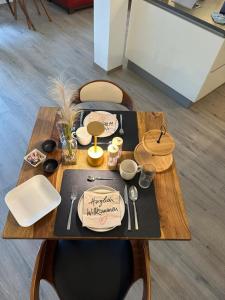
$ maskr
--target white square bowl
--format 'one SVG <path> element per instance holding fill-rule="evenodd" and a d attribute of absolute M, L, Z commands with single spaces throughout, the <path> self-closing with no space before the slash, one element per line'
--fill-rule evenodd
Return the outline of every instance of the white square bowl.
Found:
<path fill-rule="evenodd" d="M 60 204 L 61 200 L 61 196 L 48 180 L 47 178 L 42 175 L 36 175 L 30 179 L 8 192 L 5 197 L 5 201 L 9 209 L 16 220 L 20 226 L 27 227 L 32 225 L 54 209 Z"/>
<path fill-rule="evenodd" d="M 36 167 L 41 164 L 41 163 L 45 161 L 46 157 L 46 155 L 42 153 L 42 152 L 37 149 L 34 149 L 24 157 L 24 160 L 33 167 Z M 41 157 L 39 161 L 40 162 L 38 162 L 35 164 L 34 164 L 29 160 L 29 156 L 33 153 L 35 153 L 39 154 L 40 158 Z"/>

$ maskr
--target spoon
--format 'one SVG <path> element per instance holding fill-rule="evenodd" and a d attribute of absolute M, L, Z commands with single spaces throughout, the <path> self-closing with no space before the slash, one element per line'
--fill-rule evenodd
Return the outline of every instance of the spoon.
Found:
<path fill-rule="evenodd" d="M 112 143 L 112 141 L 106 142 L 99 142 L 98 140 L 98 145 L 108 145 Z M 93 142 L 90 144 L 94 144 L 94 142 Z"/>
<path fill-rule="evenodd" d="M 88 181 L 93 182 L 96 180 L 113 180 L 117 178 L 110 178 L 96 177 L 89 175 L 87 178 Z"/>
<path fill-rule="evenodd" d="M 138 222 L 137 213 L 135 201 L 139 200 L 138 199 L 138 192 L 136 186 L 132 185 L 129 189 L 129 197 L 130 199 L 133 203 L 134 212 L 135 222 L 135 230 L 139 230 Z"/>

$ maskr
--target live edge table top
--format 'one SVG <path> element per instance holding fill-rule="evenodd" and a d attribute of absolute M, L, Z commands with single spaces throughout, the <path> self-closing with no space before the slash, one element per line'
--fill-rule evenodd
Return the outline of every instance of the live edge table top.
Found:
<path fill-rule="evenodd" d="M 161 173 L 157 173 L 154 180 L 155 189 L 158 208 L 160 219 L 160 223 L 161 237 L 156 239 L 165 240 L 169 239 L 176 240 L 189 240 L 191 236 L 188 224 L 183 198 L 174 161 L 172 165 L 167 171 Z M 76 239 L 76 237 L 58 237 L 54 235 L 54 227 L 56 215 L 56 209 L 54 210 L 32 226 L 28 227 L 23 227 L 19 226 L 9 211 L 3 232 L 3 238 L 8 239 Z M 37 118 L 30 141 L 28 148 L 27 153 L 35 148 L 40 148 L 41 143 L 45 140 L 52 137 L 54 131 L 57 108 L 51 107 L 41 107 L 39 112 Z M 140 141 L 144 133 L 151 129 L 159 129 L 162 123 L 164 116 L 163 112 L 137 112 L 139 139 Z M 63 171 L 66 169 L 93 169 L 86 162 L 87 150 L 78 150 L 77 166 L 63 166 L 61 163 L 56 173 L 48 177 L 49 181 L 60 191 Z M 19 177 L 18 184 L 20 184 L 37 174 L 42 174 L 42 167 L 33 168 L 24 162 Z M 123 151 L 123 158 L 133 158 L 133 152 Z M 59 159 L 60 151 L 56 151 L 48 156 L 54 158 Z M 108 170 L 106 159 L 104 164 L 97 169 Z"/>

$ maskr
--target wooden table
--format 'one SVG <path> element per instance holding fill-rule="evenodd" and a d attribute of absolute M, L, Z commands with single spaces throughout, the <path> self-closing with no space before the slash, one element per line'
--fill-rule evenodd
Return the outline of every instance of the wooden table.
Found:
<path fill-rule="evenodd" d="M 160 240 L 172 239 L 175 240 L 189 240 L 191 236 L 187 220 L 182 193 L 180 187 L 179 180 L 174 161 L 173 165 L 166 171 L 162 173 L 158 173 L 155 177 L 154 182 L 158 208 L 160 217 L 160 223 L 161 235 Z M 54 234 L 54 227 L 56 215 L 56 209 L 32 226 L 25 228 L 19 226 L 10 212 L 9 213 L 5 225 L 3 233 L 3 238 L 10 239 L 59 239 Z M 38 114 L 36 123 L 33 130 L 32 136 L 29 143 L 28 152 L 35 148 L 40 148 L 41 144 L 44 140 L 55 136 L 55 123 L 57 108 L 42 107 Z M 162 112 L 137 112 L 139 137 L 140 141 L 145 132 L 151 129 L 159 129 L 163 121 L 164 115 Z M 49 181 L 60 191 L 62 176 L 64 169 L 94 169 L 86 163 L 87 150 L 78 150 L 78 163 L 74 166 L 64 166 L 60 165 L 57 172 L 48 177 Z M 32 168 L 28 164 L 24 162 L 20 174 L 19 179 L 17 184 L 20 184 L 37 174 L 42 174 L 41 166 L 36 168 Z M 133 158 L 133 152 L 123 151 L 123 158 Z M 59 150 L 50 156 L 59 159 L 60 154 Z M 108 169 L 106 161 L 99 169 Z M 60 239 L 73 239 L 73 237 L 60 237 Z"/>

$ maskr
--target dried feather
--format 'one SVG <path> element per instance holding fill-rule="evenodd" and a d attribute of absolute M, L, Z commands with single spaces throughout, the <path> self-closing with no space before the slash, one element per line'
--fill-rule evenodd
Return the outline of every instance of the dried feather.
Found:
<path fill-rule="evenodd" d="M 49 91 L 49 95 L 56 101 L 60 108 L 59 114 L 62 121 L 67 123 L 70 127 L 72 127 L 74 122 L 78 116 L 80 112 L 75 110 L 71 108 L 71 104 L 74 98 L 77 94 L 77 87 L 76 85 L 71 83 L 62 76 L 58 77 L 60 78 L 50 78 L 51 85 Z"/>

